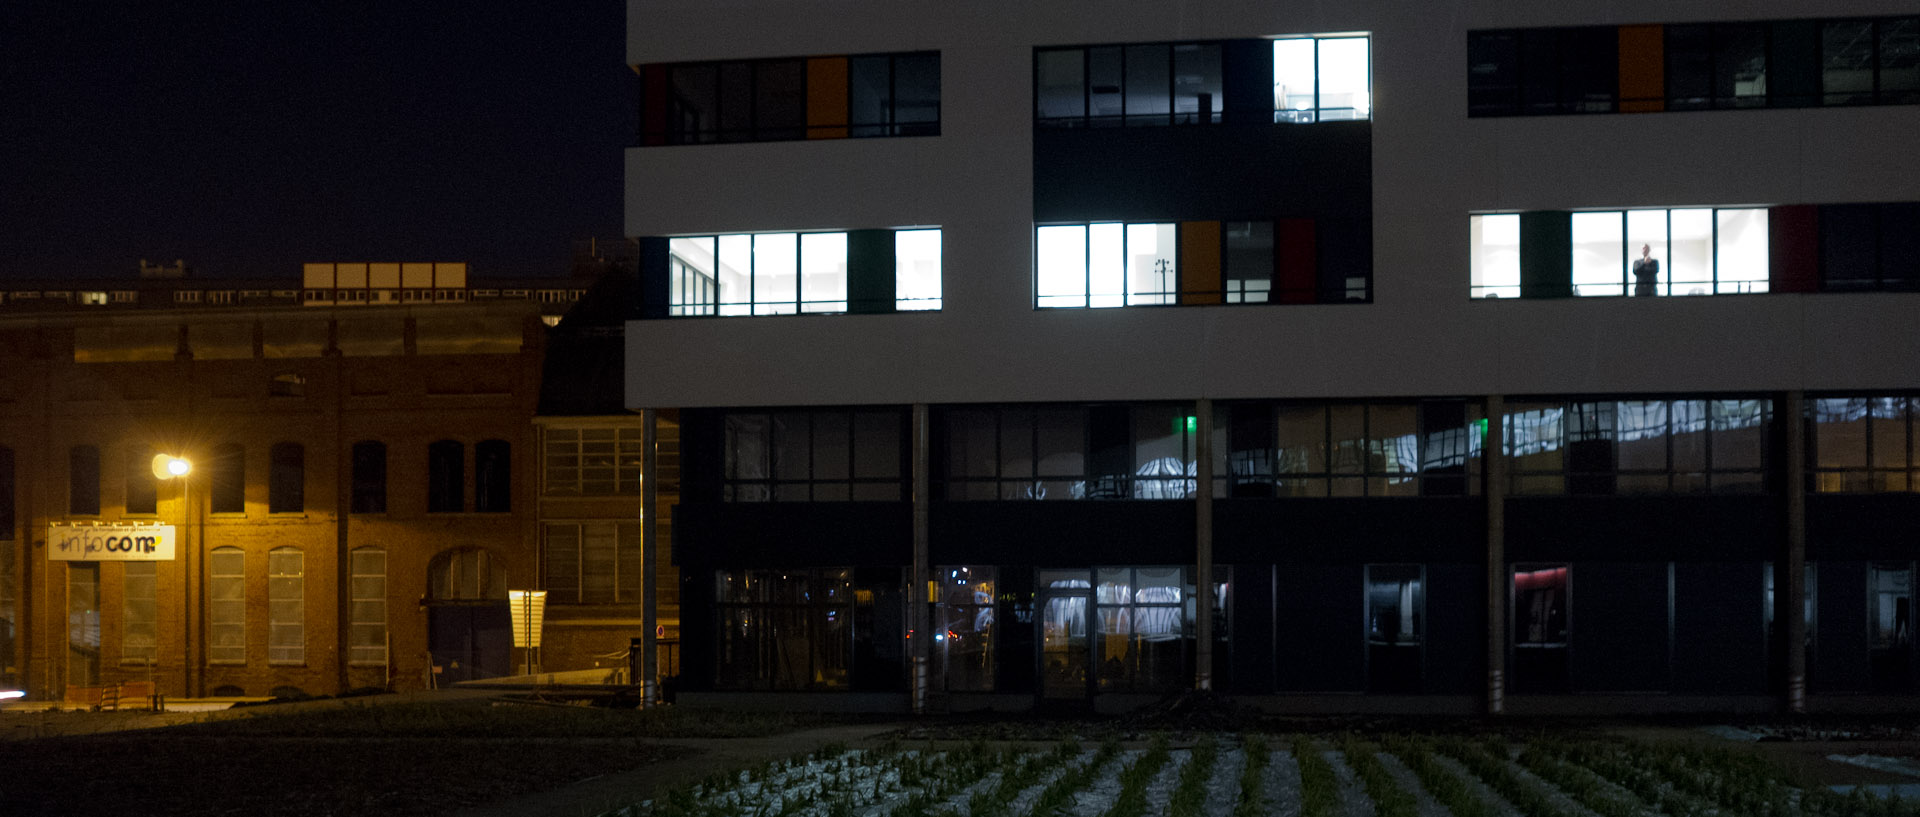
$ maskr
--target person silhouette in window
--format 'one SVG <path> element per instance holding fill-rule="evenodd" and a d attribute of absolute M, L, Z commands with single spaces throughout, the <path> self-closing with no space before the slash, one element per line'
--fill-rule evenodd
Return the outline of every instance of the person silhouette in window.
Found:
<path fill-rule="evenodd" d="M 1650 245 L 1642 245 L 1642 257 L 1634 261 L 1631 268 L 1635 280 L 1634 295 L 1638 297 L 1657 295 L 1657 281 L 1659 270 L 1659 261 L 1650 257 Z"/>

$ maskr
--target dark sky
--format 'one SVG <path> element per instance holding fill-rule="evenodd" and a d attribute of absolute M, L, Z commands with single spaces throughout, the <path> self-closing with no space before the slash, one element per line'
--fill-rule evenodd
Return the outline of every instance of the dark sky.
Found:
<path fill-rule="evenodd" d="M 305 261 L 468 261 L 475 276 L 563 274 L 573 240 L 621 234 L 622 149 L 633 130 L 633 78 L 624 61 L 624 3 L 617 0 L 414 2 L 110 2 L 10 0 L 0 4 L 0 277 L 130 276 L 138 259 L 184 259 L 202 276 L 296 276 Z"/>

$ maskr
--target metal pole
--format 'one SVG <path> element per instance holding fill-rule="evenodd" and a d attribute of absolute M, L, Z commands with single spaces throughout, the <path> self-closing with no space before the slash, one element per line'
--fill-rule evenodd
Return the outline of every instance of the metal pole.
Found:
<path fill-rule="evenodd" d="M 1486 702 L 1488 714 L 1499 715 L 1505 711 L 1507 641 L 1508 633 L 1508 578 L 1506 564 L 1504 534 L 1504 516 L 1506 489 L 1506 462 L 1504 452 L 1504 403 L 1501 395 L 1490 395 L 1486 401 L 1486 432 L 1483 436 L 1481 452 L 1484 476 L 1483 493 L 1486 499 L 1487 597 L 1487 679 Z"/>
<path fill-rule="evenodd" d="M 643 432 L 642 495 L 641 519 L 643 576 L 642 589 L 643 625 L 640 679 L 629 679 L 642 685 L 642 707 L 651 708 L 658 704 L 657 634 L 658 628 L 658 587 L 659 572 L 657 567 L 658 533 L 656 524 L 658 493 L 658 417 L 656 409 L 645 409 L 642 413 Z"/>
<path fill-rule="evenodd" d="M 1196 438 L 1195 442 L 1196 470 L 1196 582 L 1197 592 L 1195 669 L 1194 688 L 1202 692 L 1212 690 L 1213 640 L 1213 610 L 1216 603 L 1213 579 L 1213 464 L 1212 441 L 1213 414 L 1211 400 L 1203 398 L 1196 402 Z"/>
<path fill-rule="evenodd" d="M 1805 713 L 1806 661 L 1805 571 L 1806 553 L 1806 424 L 1803 392 L 1797 390 L 1786 393 L 1783 408 L 1786 436 L 1785 454 L 1786 548 L 1784 559 L 1785 587 L 1776 586 L 1776 620 L 1784 616 L 1786 627 L 1780 628 L 1785 643 L 1780 646 L 1786 658 L 1785 703 L 1786 710 L 1796 714 Z"/>
<path fill-rule="evenodd" d="M 911 709 L 915 715 L 927 713 L 930 690 L 929 664 L 932 640 L 931 619 L 931 603 L 928 593 L 931 572 L 929 562 L 929 412 L 927 404 L 917 403 L 912 406 L 911 430 L 912 460 L 912 575 L 908 596 L 911 607 L 910 636 L 913 672 L 912 676 Z"/>

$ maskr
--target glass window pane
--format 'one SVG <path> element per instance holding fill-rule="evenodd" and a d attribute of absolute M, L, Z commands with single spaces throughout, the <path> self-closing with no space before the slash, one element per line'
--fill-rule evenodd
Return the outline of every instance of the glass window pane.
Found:
<path fill-rule="evenodd" d="M 1320 116 L 1323 121 L 1369 119 L 1371 110 L 1370 89 L 1369 39 L 1364 37 L 1328 38 L 1319 41 L 1319 100 Z"/>
<path fill-rule="evenodd" d="M 1712 436 L 1710 452 L 1712 468 L 1717 471 L 1733 469 L 1759 469 L 1762 465 L 1767 434 L 1765 425 L 1767 402 L 1762 400 L 1715 400 L 1710 402 Z"/>
<path fill-rule="evenodd" d="M 901 311 L 940 310 L 943 302 L 942 263 L 942 234 L 940 229 L 923 230 L 901 230 L 895 232 L 895 257 L 896 261 L 895 308 Z"/>
<path fill-rule="evenodd" d="M 1036 305 L 1040 307 L 1087 307 L 1087 226 L 1043 226 L 1036 229 L 1037 268 L 1036 273 Z"/>
<path fill-rule="evenodd" d="M 1131 45 L 1125 48 L 1125 104 L 1126 122 L 1130 125 L 1148 125 L 1167 124 L 1170 120 L 1170 59 L 1169 46 L 1162 44 Z"/>
<path fill-rule="evenodd" d="M 1890 468 L 1905 470 L 1908 466 L 1908 433 L 1906 411 L 1907 399 L 1898 397 L 1869 399 L 1871 452 L 1869 466 L 1876 469 Z"/>
<path fill-rule="evenodd" d="M 1173 76 L 1175 121 L 1184 124 L 1217 122 L 1224 103 L 1222 88 L 1221 46 L 1217 44 L 1176 44 L 1173 48 L 1174 67 Z"/>
<path fill-rule="evenodd" d="M 1474 32 L 1469 34 L 1469 113 L 1473 116 L 1492 116 L 1509 114 L 1516 110 L 1518 89 L 1518 48 L 1516 35 L 1511 32 Z"/>
<path fill-rule="evenodd" d="M 1186 405 L 1148 405 L 1130 407 L 1129 414 L 1133 450 L 1132 459 L 1135 478 L 1130 496 L 1137 499 L 1172 499 L 1191 497 L 1194 487 L 1188 476 L 1194 472 L 1193 442 L 1187 426 L 1191 411 Z"/>
<path fill-rule="evenodd" d="M 1766 31 L 1764 26 L 1757 24 L 1720 24 L 1715 26 L 1715 107 L 1756 107 L 1764 105 L 1767 91 Z"/>
<path fill-rule="evenodd" d="M 1669 110 L 1703 109 L 1711 106 L 1713 57 L 1712 46 L 1712 25 L 1671 25 L 1665 28 L 1665 72 Z"/>
<path fill-rule="evenodd" d="M 1309 38 L 1277 39 L 1274 44 L 1274 88 L 1275 122 L 1316 122 L 1315 40 Z"/>
<path fill-rule="evenodd" d="M 1714 254 L 1713 249 L 1713 211 L 1705 209 L 1670 210 L 1671 246 L 1671 261 L 1668 271 L 1671 286 L 1670 295 L 1704 295 L 1712 292 Z"/>
<path fill-rule="evenodd" d="M 940 109 L 940 62 L 938 53 L 899 55 L 894 60 L 894 108 L 895 136 L 932 135 L 939 133 Z"/>
<path fill-rule="evenodd" d="M 849 63 L 849 100 L 850 135 L 856 137 L 889 135 L 891 131 L 892 69 L 892 57 L 882 55 L 850 58 Z"/>
<path fill-rule="evenodd" d="M 1060 124 L 1077 124 L 1086 115 L 1085 82 L 1085 53 L 1081 48 L 1040 51 L 1037 56 L 1037 115 L 1042 120 L 1067 119 L 1072 121 Z"/>
<path fill-rule="evenodd" d="M 753 252 L 753 236 L 740 234 L 718 236 L 719 259 L 717 271 L 719 315 L 745 315 L 749 313 L 753 298 L 752 274 L 754 261 Z"/>
<path fill-rule="evenodd" d="M 1323 474 L 1327 472 L 1326 454 L 1327 432 L 1325 407 L 1282 407 L 1277 410 L 1276 471 L 1282 474 Z"/>
<path fill-rule="evenodd" d="M 1117 125 L 1123 113 L 1122 94 L 1122 55 L 1119 46 L 1088 49 L 1088 88 L 1091 125 Z"/>
<path fill-rule="evenodd" d="M 1116 307 L 1125 305 L 1126 225 L 1115 223 L 1089 225 L 1089 265 L 1090 305 L 1094 307 Z"/>
<path fill-rule="evenodd" d="M 1085 472 L 1085 411 L 1081 409 L 1042 409 L 1036 411 L 1038 456 L 1037 473 L 1041 476 L 1082 476 Z"/>
<path fill-rule="evenodd" d="M 793 314 L 796 310 L 798 275 L 798 236 L 792 232 L 753 235 L 753 315 Z"/>
<path fill-rule="evenodd" d="M 1366 436 L 1364 431 L 1365 407 L 1360 405 L 1336 405 L 1328 407 L 1329 425 L 1329 471 L 1334 474 L 1360 475 L 1365 473 Z"/>
<path fill-rule="evenodd" d="M 1476 298 L 1516 298 L 1520 296 L 1519 242 L 1520 218 L 1517 214 L 1470 216 L 1470 296 Z"/>
<path fill-rule="evenodd" d="M 1127 299 L 1128 305 L 1173 303 L 1173 296 L 1178 284 L 1176 258 L 1177 224 L 1131 224 L 1126 227 Z"/>
<path fill-rule="evenodd" d="M 850 469 L 852 441 L 849 416 L 844 412 L 823 410 L 812 412 L 812 463 L 811 480 L 844 480 L 851 476 Z"/>
<path fill-rule="evenodd" d="M 761 141 L 803 138 L 805 123 L 805 62 L 801 60 L 769 60 L 756 63 L 755 80 L 755 138 Z"/>
<path fill-rule="evenodd" d="M 720 88 L 720 141 L 747 141 L 752 138 L 753 72 L 751 63 L 741 62 L 731 62 L 719 64 Z"/>
<path fill-rule="evenodd" d="M 1370 473 L 1384 478 L 1369 484 L 1371 495 L 1409 496 L 1418 494 L 1419 448 L 1418 421 L 1418 407 L 1414 405 L 1376 405 L 1368 408 L 1368 444 L 1366 469 Z"/>
<path fill-rule="evenodd" d="M 796 412 L 784 412 L 772 414 L 772 454 L 773 478 L 777 480 L 806 480 L 809 476 L 811 465 L 811 414 Z"/>
<path fill-rule="evenodd" d="M 1002 478 L 1031 479 L 1034 474 L 1034 454 L 1035 412 L 1030 409 L 1006 409 L 1001 412 L 999 441 L 1000 447 L 1000 472 Z"/>
<path fill-rule="evenodd" d="M 674 316 L 693 315 L 711 315 L 719 297 L 719 285 L 716 269 L 715 239 L 711 237 L 696 238 L 674 238 L 669 241 L 669 314 Z"/>
<path fill-rule="evenodd" d="M 673 66 L 670 70 L 671 97 L 668 107 L 667 138 L 670 143 L 692 143 L 713 141 L 720 124 L 718 113 L 720 97 L 718 84 L 719 74 L 717 66 L 710 64 Z"/>
<path fill-rule="evenodd" d="M 1763 293 L 1768 291 L 1769 270 L 1767 210 L 1763 209 L 1717 210 L 1717 293 Z"/>
<path fill-rule="evenodd" d="M 1828 105 L 1872 104 L 1874 88 L 1874 45 L 1873 22 L 1865 20 L 1826 21 L 1822 28 L 1822 82 L 1823 102 Z"/>
<path fill-rule="evenodd" d="M 1226 243 L 1224 276 L 1227 303 L 1263 303 L 1269 301 L 1274 271 L 1274 244 L 1273 223 L 1269 221 L 1250 222 L 1225 222 Z"/>
<path fill-rule="evenodd" d="M 1649 297 L 1667 294 L 1666 278 L 1661 275 L 1662 259 L 1668 258 L 1667 243 L 1667 210 L 1635 210 L 1626 212 L 1626 247 L 1631 259 L 1629 265 L 1632 287 L 1631 294 L 1636 297 Z"/>
<path fill-rule="evenodd" d="M 901 440 L 900 416 L 894 411 L 863 411 L 854 413 L 854 477 L 864 479 L 898 479 L 901 475 Z"/>
<path fill-rule="evenodd" d="M 1624 282 L 1626 278 L 1625 251 L 1623 240 L 1623 214 L 1619 212 L 1572 213 L 1571 222 L 1573 247 L 1572 278 L 1576 296 L 1619 296 L 1625 293 Z"/>
<path fill-rule="evenodd" d="M 1667 402 L 1657 401 L 1621 401 L 1615 406 L 1618 469 L 1624 472 L 1639 471 L 1666 471 L 1668 466 L 1667 437 Z"/>
<path fill-rule="evenodd" d="M 991 411 L 982 409 L 954 409 L 947 413 L 946 425 L 947 443 L 946 455 L 948 476 L 958 478 L 970 477 L 989 478 L 998 476 L 996 415 Z"/>
<path fill-rule="evenodd" d="M 1877 101 L 1881 104 L 1920 104 L 1920 16 L 1878 20 L 1879 44 L 1878 87 Z"/>
<path fill-rule="evenodd" d="M 847 233 L 809 233 L 801 236 L 802 311 L 814 313 L 846 312 L 847 306 Z"/>

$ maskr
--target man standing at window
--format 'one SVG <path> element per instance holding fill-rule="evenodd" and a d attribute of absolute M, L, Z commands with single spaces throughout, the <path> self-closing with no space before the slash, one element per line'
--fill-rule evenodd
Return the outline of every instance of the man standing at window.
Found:
<path fill-rule="evenodd" d="M 1659 270 L 1659 261 L 1650 257 L 1650 245 L 1643 245 L 1641 258 L 1634 261 L 1632 265 L 1632 271 L 1635 281 L 1634 296 L 1640 297 L 1657 295 L 1657 278 Z"/>

